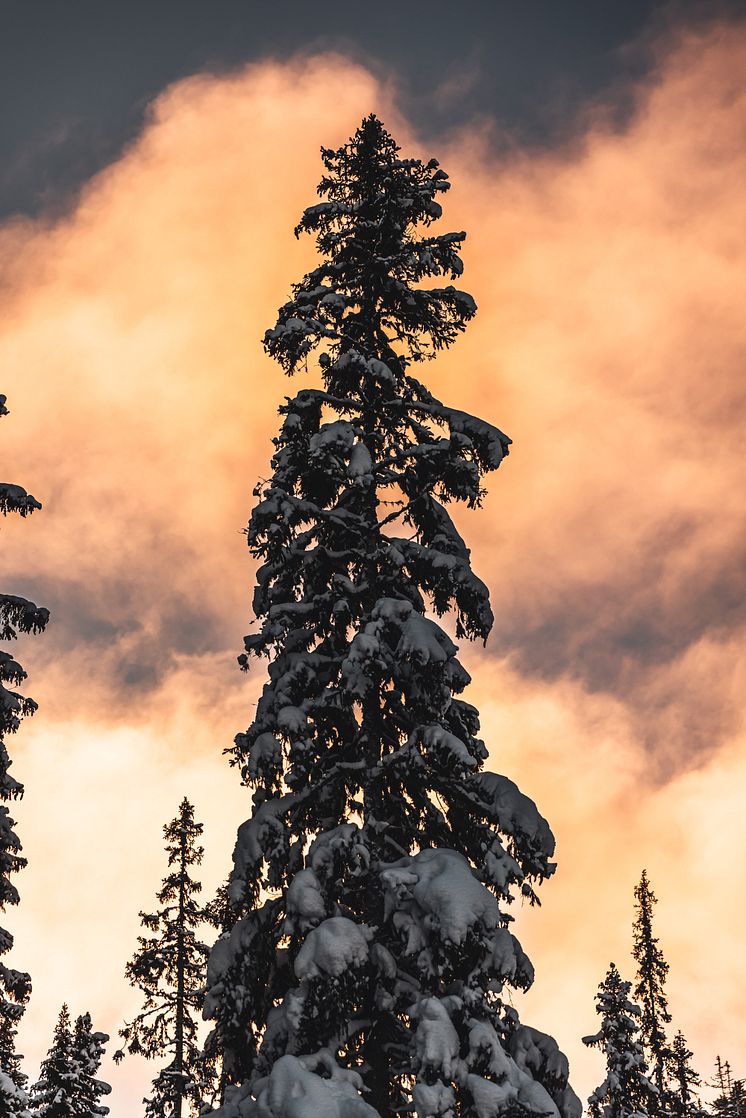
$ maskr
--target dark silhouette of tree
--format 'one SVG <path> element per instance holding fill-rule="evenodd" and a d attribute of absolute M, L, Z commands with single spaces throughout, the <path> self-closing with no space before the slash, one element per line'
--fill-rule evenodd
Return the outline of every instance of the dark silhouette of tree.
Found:
<path fill-rule="evenodd" d="M 719 1054 L 716 1058 L 716 1067 L 714 1079 L 709 1085 L 715 1089 L 718 1093 L 712 1104 L 712 1112 L 715 1118 L 746 1118 L 746 1087 L 743 1080 L 733 1078 L 731 1066 L 728 1061 L 722 1061 Z"/>
<path fill-rule="evenodd" d="M 117 1063 L 126 1052 L 141 1054 L 150 1059 L 166 1058 L 170 1060 L 153 1081 L 151 1098 L 145 1100 L 147 1118 L 181 1118 L 184 1100 L 194 1113 L 211 1087 L 204 1080 L 206 1067 L 197 1038 L 197 1017 L 203 1005 L 206 960 L 210 949 L 196 934 L 209 915 L 197 899 L 203 886 L 189 874 L 190 867 L 201 864 L 204 849 L 196 843 L 204 827 L 195 821 L 193 805 L 185 798 L 181 803 L 177 817 L 163 828 L 170 871 L 156 897 L 162 907 L 154 914 L 140 913 L 142 925 L 153 935 L 138 937 L 139 949 L 126 968 L 126 977 L 146 995 L 141 1012 L 120 1030 L 125 1045 L 114 1056 Z"/>
<path fill-rule="evenodd" d="M 669 1099 L 667 1071 L 671 1065 L 672 1052 L 666 1035 L 665 1027 L 671 1020 L 665 993 L 665 984 L 669 968 L 653 932 L 653 909 L 657 899 L 643 869 L 640 881 L 634 892 L 636 917 L 633 926 L 633 956 L 638 966 L 634 989 L 634 997 L 639 1001 L 642 1011 L 641 1034 L 652 1079 L 658 1090 L 658 1105 L 655 1114 L 667 1113 Z"/>
<path fill-rule="evenodd" d="M 698 1089 L 701 1085 L 701 1078 L 692 1066 L 693 1053 L 689 1050 L 683 1033 L 678 1030 L 671 1047 L 671 1057 L 669 1065 L 668 1090 L 671 1111 L 678 1118 L 702 1118 L 706 1112 L 699 1099 Z"/>
<path fill-rule="evenodd" d="M 432 618 L 453 610 L 455 637 L 486 640 L 494 622 L 487 588 L 471 569 L 470 554 L 446 507 L 452 502 L 481 505 L 484 474 L 499 467 L 511 441 L 491 424 L 439 402 L 411 370 L 453 343 L 477 310 L 471 295 L 433 278 L 460 276 L 463 232 L 428 235 L 450 181 L 435 160 L 406 159 L 378 119 L 370 115 L 342 148 L 322 151 L 321 201 L 305 211 L 295 233 L 313 233 L 323 261 L 295 285 L 264 345 L 289 375 L 304 369 L 316 350 L 323 389 L 304 388 L 282 406 L 271 479 L 258 487 L 247 540 L 260 564 L 253 603 L 260 628 L 246 639 L 242 667 L 253 657 L 269 657 L 269 678 L 248 731 L 237 736 L 231 758 L 254 791 L 252 817 L 239 829 L 230 888 L 237 921 L 211 954 L 206 1005 L 239 1095 L 254 1095 L 265 1118 L 287 1118 L 305 1112 L 387 1117 L 413 1109 L 421 1114 L 578 1114 L 580 1104 L 567 1085 L 567 1063 L 550 1037 L 521 1025 L 508 991 L 530 986 L 534 971 L 510 929 L 509 904 L 515 892 L 534 903 L 536 885 L 553 872 L 554 836 L 534 805 L 508 778 L 480 770 L 487 755 L 476 709 L 458 697 L 470 681 L 452 637 Z"/>
<path fill-rule="evenodd" d="M 12 763 L 8 750 L 8 737 L 17 731 L 23 718 L 33 714 L 37 707 L 34 701 L 17 690 L 26 678 L 24 669 L 7 651 L 0 651 L 0 913 L 19 902 L 19 893 L 11 878 L 27 864 L 21 853 L 22 846 L 7 804 L 22 797 L 24 786 L 9 773 Z M 25 1079 L 15 1052 L 16 1027 L 30 995 L 31 983 L 29 974 L 8 967 L 1 960 L 13 947 L 13 937 L 9 931 L 0 926 L 0 1101 L 16 1108 L 22 1105 Z M 24 598 L 9 594 L 0 594 L 0 640 L 15 640 L 19 634 L 40 633 L 49 620 L 49 611 Z M 24 518 L 41 508 L 40 503 L 20 486 L 9 483 L 0 483 L 0 512 L 5 516 L 14 513 Z M 7 415 L 6 397 L 0 394 L 0 417 Z"/>
<path fill-rule="evenodd" d="M 648 1078 L 643 1046 L 639 1040 L 641 1009 L 629 998 L 631 983 L 622 979 L 613 962 L 600 986 L 596 998 L 596 1012 L 601 1015 L 601 1027 L 598 1033 L 583 1038 L 583 1043 L 590 1047 L 598 1048 L 604 1055 L 606 1063 L 606 1079 L 588 1098 L 590 1118 L 642 1118 L 655 1112 L 657 1105 L 657 1090 Z"/>

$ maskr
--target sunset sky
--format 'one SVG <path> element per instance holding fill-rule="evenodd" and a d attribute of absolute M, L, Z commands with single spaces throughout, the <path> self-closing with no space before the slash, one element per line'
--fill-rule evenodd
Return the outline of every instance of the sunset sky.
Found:
<path fill-rule="evenodd" d="M 249 2 L 134 4 L 36 3 L 0 5 L 0 96 L 14 108 L 2 127 L 0 385 L 12 414 L 2 422 L 3 479 L 25 485 L 45 506 L 33 519 L 3 523 L 3 591 L 30 596 L 53 613 L 48 631 L 18 649 L 40 710 L 9 745 L 27 796 L 14 812 L 30 867 L 17 879 L 23 901 L 6 922 L 17 937 L 11 964 L 31 972 L 34 990 L 19 1043 L 34 1077 L 62 1001 L 113 1035 L 140 1003 L 122 973 L 165 867 L 160 830 L 187 794 L 204 824 L 206 892 L 223 878 L 250 799 L 221 753 L 248 723 L 264 674 L 241 675 L 235 662 L 249 624 L 253 569 L 243 534 L 257 477 L 266 475 L 278 404 L 292 388 L 259 343 L 315 249 L 291 234 L 320 177 L 319 145 L 338 146 L 369 111 L 378 112 L 407 155 L 438 158 L 454 182 L 439 229 L 466 229 L 464 285 L 480 306 L 470 329 L 422 375 L 444 401 L 497 423 L 515 441 L 482 509 L 457 518 L 490 591 L 497 623 L 486 648 L 461 648 L 493 767 L 534 798 L 558 837 L 558 874 L 542 888 L 543 907 L 518 911 L 518 933 L 538 972 L 534 989 L 516 1001 L 524 1021 L 554 1034 L 571 1059 L 572 1084 L 583 1099 L 602 1077 L 602 1058 L 579 1041 L 595 1029 L 594 992 L 612 958 L 629 978 L 633 888 L 645 866 L 659 899 L 655 926 L 669 964 L 669 1007 L 708 1079 L 718 1052 L 746 1076 L 746 978 L 742 948 L 746 906 L 746 544 L 744 360 L 746 356 L 746 23 L 736 5 L 435 3 L 325 4 L 323 27 L 309 5 L 279 4 L 272 19 Z M 155 1068 L 128 1058 L 118 1070 L 107 1063 L 112 1118 L 134 1118 Z"/>

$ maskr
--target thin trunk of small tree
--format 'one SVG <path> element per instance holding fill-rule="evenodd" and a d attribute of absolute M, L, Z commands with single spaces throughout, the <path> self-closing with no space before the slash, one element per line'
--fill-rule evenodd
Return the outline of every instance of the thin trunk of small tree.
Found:
<path fill-rule="evenodd" d="M 173 1118 L 181 1118 L 182 1113 L 184 1045 L 184 940 L 186 852 L 186 831 L 182 830 L 180 842 L 180 868 L 179 909 L 177 931 L 177 986 L 175 1036 L 176 1046 L 175 1061 L 178 1089 Z"/>
<path fill-rule="evenodd" d="M 195 900 L 203 886 L 189 874 L 190 868 L 201 863 L 204 849 L 196 843 L 204 828 L 194 820 L 194 806 L 184 798 L 176 818 L 163 828 L 170 868 L 156 897 L 163 907 L 155 913 L 140 913 L 143 925 L 152 935 L 138 937 L 138 950 L 126 968 L 127 978 L 146 995 L 142 1011 L 119 1031 L 126 1044 L 113 1056 L 117 1063 L 128 1052 L 141 1054 L 150 1059 L 162 1059 L 165 1064 L 153 1081 L 151 1097 L 146 1100 L 146 1118 L 178 1118 L 212 1094 L 214 1078 L 212 1066 L 205 1062 L 198 1042 L 195 1015 L 201 1013 L 204 997 L 205 966 L 210 949 L 195 934 L 200 925 L 213 923 L 209 906 L 200 906 Z"/>

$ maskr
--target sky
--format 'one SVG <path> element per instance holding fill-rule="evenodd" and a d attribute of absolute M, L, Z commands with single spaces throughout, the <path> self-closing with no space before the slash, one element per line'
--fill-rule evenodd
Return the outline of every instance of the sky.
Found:
<path fill-rule="evenodd" d="M 707 1078 L 718 1052 L 743 1076 L 746 979 L 740 960 L 746 890 L 744 576 L 744 190 L 746 174 L 746 22 L 735 6 L 686 4 L 381 5 L 374 19 L 363 5 L 326 4 L 323 25 L 310 7 L 287 3 L 283 19 L 251 4 L 60 4 L 0 4 L 0 95 L 15 108 L 2 125 L 0 366 L 11 415 L 2 422 L 4 474 L 43 501 L 39 515 L 3 525 L 3 588 L 50 607 L 50 628 L 18 649 L 40 710 L 10 745 L 27 795 L 15 812 L 29 867 L 18 880 L 23 900 L 7 921 L 17 939 L 11 962 L 31 972 L 35 991 L 20 1032 L 31 1075 L 46 1050 L 61 1001 L 111 1034 L 140 1004 L 122 974 L 165 868 L 160 830 L 187 794 L 205 826 L 204 886 L 209 894 L 228 870 L 236 827 L 249 813 L 249 797 L 221 753 L 250 721 L 263 672 L 239 673 L 235 661 L 249 624 L 253 569 L 243 533 L 257 477 L 266 476 L 278 403 L 293 390 L 259 344 L 294 281 L 314 262 L 313 245 L 291 234 L 321 175 L 318 147 L 341 144 L 368 111 L 377 111 L 408 155 L 439 158 L 453 180 L 440 229 L 466 229 L 464 285 L 480 306 L 464 337 L 422 373 L 442 400 L 498 424 L 515 442 L 481 509 L 458 517 L 478 572 L 490 586 L 496 626 L 486 648 L 462 648 L 492 766 L 532 796 L 558 836 L 558 873 L 542 888 L 542 908 L 517 911 L 517 931 L 538 972 L 533 990 L 515 1001 L 525 1021 L 554 1034 L 571 1059 L 572 1083 L 583 1099 L 602 1077 L 601 1058 L 579 1042 L 595 1029 L 594 992 L 612 958 L 629 978 L 633 888 L 645 866 L 659 899 L 655 925 L 670 966 L 669 1006 Z M 103 1071 L 113 1085 L 112 1118 L 132 1118 L 155 1070 L 132 1059 Z"/>

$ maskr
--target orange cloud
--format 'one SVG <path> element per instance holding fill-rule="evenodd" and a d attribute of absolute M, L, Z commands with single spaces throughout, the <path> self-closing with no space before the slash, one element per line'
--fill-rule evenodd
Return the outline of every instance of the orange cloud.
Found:
<path fill-rule="evenodd" d="M 491 587 L 497 623 L 487 651 L 466 651 L 494 767 L 520 780 L 558 831 L 560 867 L 541 912 L 519 914 L 519 928 L 538 968 L 529 1019 L 554 1030 L 576 1066 L 575 1087 L 584 1095 L 601 1075 L 597 1057 L 577 1040 L 594 1027 L 593 993 L 611 956 L 627 971 L 632 885 L 645 864 L 661 899 L 658 930 L 672 965 L 670 1002 L 706 1073 L 716 1050 L 734 1051 L 745 986 L 727 970 L 742 922 L 744 828 L 735 793 L 746 766 L 740 698 L 744 671 L 743 399 L 743 213 L 746 34 L 734 25 L 667 42 L 621 130 L 596 120 L 568 150 L 497 157 L 477 129 L 437 153 L 454 181 L 444 221 L 468 232 L 465 286 L 475 294 L 481 313 L 458 346 L 423 372 L 443 399 L 497 421 L 516 441 L 482 512 L 461 517 L 479 571 Z M 41 711 L 16 742 L 17 771 L 29 788 L 18 814 L 30 864 L 23 878 L 14 961 L 35 976 L 35 996 L 23 1027 L 31 1065 L 44 1051 L 62 997 L 112 1031 L 135 1003 L 119 979 L 135 940 L 138 908 L 149 904 L 162 869 L 159 828 L 187 792 L 206 824 L 210 886 L 222 877 L 247 800 L 219 752 L 247 722 L 260 677 L 240 678 L 234 660 L 249 620 L 251 569 L 242 535 L 255 478 L 265 472 L 284 378 L 262 353 L 258 340 L 314 251 L 290 232 L 319 179 L 318 145 L 342 142 L 366 111 L 379 111 L 406 150 L 430 155 L 397 112 L 390 89 L 338 54 L 181 81 L 158 98 L 140 140 L 86 188 L 74 212 L 56 223 L 14 223 L 0 229 L 6 275 L 0 353 L 12 415 L 2 430 L 13 475 L 44 501 L 44 512 L 6 537 L 7 584 L 54 608 L 49 632 L 22 652 Z M 134 1112 L 149 1074 L 124 1062 L 114 1079 L 113 1118 Z M 712 926 L 717 961 L 704 956 L 702 928 Z"/>

